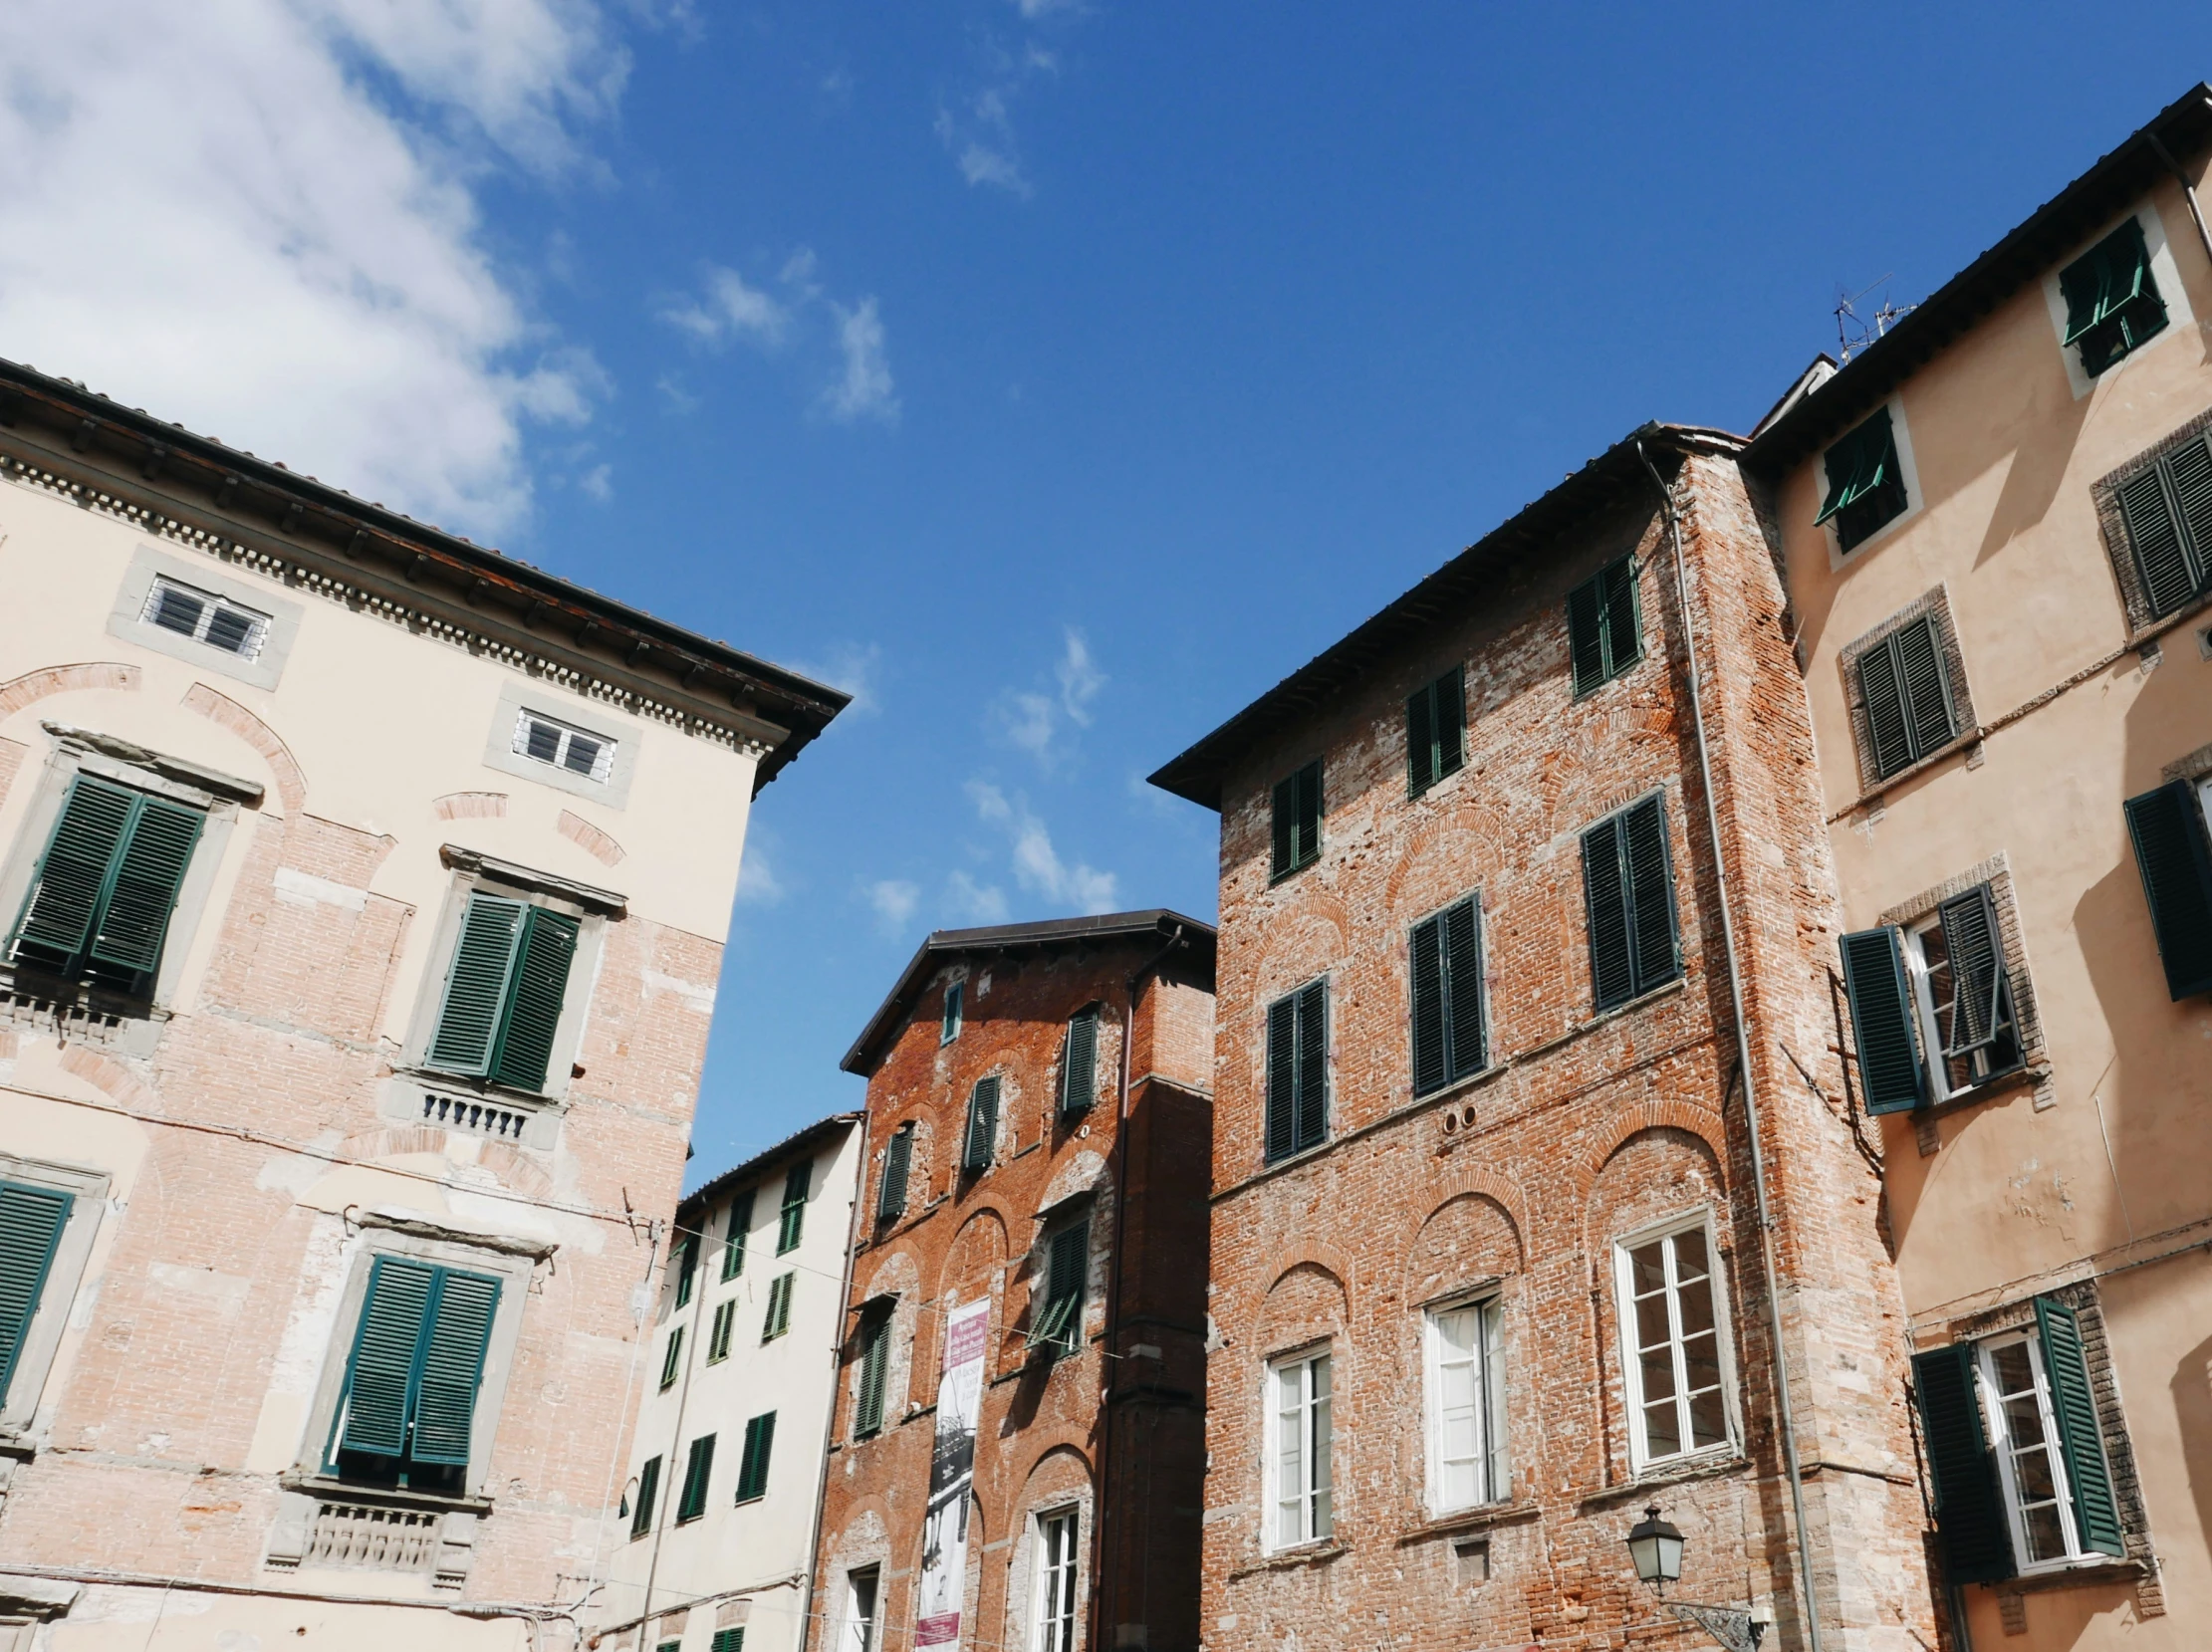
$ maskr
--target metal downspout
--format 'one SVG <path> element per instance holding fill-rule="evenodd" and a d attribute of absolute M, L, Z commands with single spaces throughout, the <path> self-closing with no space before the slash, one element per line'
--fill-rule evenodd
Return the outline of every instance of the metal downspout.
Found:
<path fill-rule="evenodd" d="M 1696 739 L 1708 834 L 1715 860 L 1716 891 L 1734 1020 L 1771 1331 L 1774 1343 L 1780 1430 L 1796 1531 L 1796 1547 L 1804 1591 L 1809 1652 L 1821 1652 L 1822 1645 L 1814 1568 L 1807 1531 L 1802 1477 L 1796 1440 L 1788 1360 L 1749 1039 L 1719 820 L 1702 709 L 1686 566 L 1674 497 L 1637 439 L 1635 450 L 1658 490 L 1671 548 L 1686 651 L 1690 705 Z"/>
<path fill-rule="evenodd" d="M 2152 148 L 2169 169 L 2180 184 L 2208 260 L 2212 262 L 2212 228 L 2208 228 L 2193 182 L 2179 162 L 2154 131 L 2145 134 Z M 2212 100 L 2207 100 L 2207 108 L 2212 110 Z"/>

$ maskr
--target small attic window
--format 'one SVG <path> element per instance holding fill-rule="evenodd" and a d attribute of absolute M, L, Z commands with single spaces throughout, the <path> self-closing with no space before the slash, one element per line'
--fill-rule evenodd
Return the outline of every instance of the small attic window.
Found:
<path fill-rule="evenodd" d="M 614 741 L 571 726 L 525 708 L 518 713 L 512 748 L 516 754 L 604 784 L 611 775 L 615 746 Z"/>
<path fill-rule="evenodd" d="M 141 617 L 142 621 L 249 661 L 258 658 L 266 639 L 271 616 L 164 577 L 153 580 Z"/>

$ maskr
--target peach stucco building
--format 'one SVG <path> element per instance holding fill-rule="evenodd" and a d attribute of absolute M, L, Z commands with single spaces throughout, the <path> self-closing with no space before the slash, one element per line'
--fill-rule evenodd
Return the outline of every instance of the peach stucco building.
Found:
<path fill-rule="evenodd" d="M 608 1568 L 668 1215 L 676 1202 L 751 799 L 843 707 L 845 696 L 470 544 L 26 368 L 0 362 L 0 1646 L 84 1652 L 275 1647 L 484 1649 L 566 1644 Z"/>

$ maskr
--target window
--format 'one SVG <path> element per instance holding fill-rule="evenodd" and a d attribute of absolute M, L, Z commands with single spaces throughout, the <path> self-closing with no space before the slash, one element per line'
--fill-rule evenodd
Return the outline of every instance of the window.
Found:
<path fill-rule="evenodd" d="M 1328 1538 L 1333 1533 L 1331 1482 L 1332 1433 L 1330 1417 L 1331 1359 L 1326 1350 L 1294 1356 L 1271 1365 L 1268 1377 L 1270 1404 L 1268 1449 L 1272 1484 L 1271 1547 L 1279 1549 Z"/>
<path fill-rule="evenodd" d="M 587 732 L 528 709 L 519 711 L 514 729 L 512 750 L 518 755 L 605 784 L 612 771 L 616 743 L 605 737 Z"/>
<path fill-rule="evenodd" d="M 897 1128 L 886 1143 L 879 1183 L 876 1217 L 878 1224 L 891 1224 L 902 1215 L 906 1206 L 907 1184 L 913 1145 L 914 1123 L 908 1120 Z"/>
<path fill-rule="evenodd" d="M 543 1092 L 582 926 L 575 916 L 517 899 L 476 893 L 468 896 L 425 1064 L 439 1071 L 484 1077 L 518 1089 Z"/>
<path fill-rule="evenodd" d="M 717 1363 L 727 1358 L 732 1337 L 736 1307 L 735 1299 L 719 1302 L 715 1308 L 711 1327 L 707 1363 Z"/>
<path fill-rule="evenodd" d="M 770 1412 L 752 1418 L 747 1422 L 735 1502 L 742 1504 L 762 1498 L 766 1493 L 776 1418 L 776 1413 Z"/>
<path fill-rule="evenodd" d="M 1952 743 L 1958 733 L 1958 723 L 1944 647 L 1933 614 L 1926 614 L 1892 630 L 1858 656 L 1855 668 L 1863 729 L 1876 778 L 1888 779 Z"/>
<path fill-rule="evenodd" d="M 1082 1219 L 1053 1235 L 1047 1247 L 1043 1296 L 1039 1297 L 1034 1279 L 1031 1293 L 1036 1303 L 1028 1336 L 1028 1346 L 1050 1360 L 1074 1353 L 1081 1348 L 1089 1258 L 1090 1222 Z"/>
<path fill-rule="evenodd" d="M 2177 611 L 2212 589 L 2212 449 L 2204 436 L 2193 436 L 2112 490 L 2140 590 L 2141 611 L 2131 615 L 2138 625 Z"/>
<path fill-rule="evenodd" d="M 1708 1232 L 1701 1217 L 1695 1224 L 1657 1237 L 1617 1245 L 1615 1254 L 1632 1455 L 1636 1468 L 1729 1444 L 1729 1408 L 1724 1384 L 1726 1348 L 1719 1322 L 1719 1302 Z"/>
<path fill-rule="evenodd" d="M 1487 1064 L 1483 1005 L 1479 898 L 1471 896 L 1413 927 L 1409 941 L 1410 1005 L 1413 1088 L 1416 1095 L 1426 1094 L 1479 1071 Z"/>
<path fill-rule="evenodd" d="M 459 1491 L 470 1457 L 474 1411 L 501 1286 L 498 1279 L 395 1256 L 379 1256 L 373 1260 L 350 1357 L 326 1467 L 344 1478 L 443 1492 Z"/>
<path fill-rule="evenodd" d="M 1098 1009 L 1090 1006 L 1071 1019 L 1065 1032 L 1060 1071 L 1059 1110 L 1064 1117 L 1085 1112 L 1095 1104 L 1097 1087 Z"/>
<path fill-rule="evenodd" d="M 1462 667 L 1455 666 L 1441 678 L 1416 691 L 1406 702 L 1407 795 L 1418 796 L 1464 766 L 1465 693 Z"/>
<path fill-rule="evenodd" d="M 940 1031 L 940 1046 L 949 1044 L 957 1039 L 962 1027 L 964 990 L 964 982 L 956 981 L 949 984 L 945 990 Z"/>
<path fill-rule="evenodd" d="M 716 1630 L 710 1640 L 709 1652 L 743 1652 L 745 1630 L 744 1626 L 733 1626 Z"/>
<path fill-rule="evenodd" d="M 1272 879 L 1279 880 L 1313 863 L 1318 858 L 1323 813 L 1321 760 L 1316 759 L 1276 785 L 1273 794 L 1272 834 Z"/>
<path fill-rule="evenodd" d="M 1642 656 L 1638 579 L 1639 572 L 1633 555 L 1614 562 L 1570 592 L 1568 600 L 1570 643 L 1576 697 L 1582 697 L 1630 669 Z"/>
<path fill-rule="evenodd" d="M 2149 253 L 2140 220 L 2133 217 L 2060 273 L 2060 290 L 2068 308 L 2065 347 L 2080 346 L 2083 369 L 2093 378 L 2165 329 L 2168 317 L 2151 269 Z"/>
<path fill-rule="evenodd" d="M 1953 1580 L 1986 1582 L 2105 1556 L 2124 1557 L 2127 1550 L 2078 1310 L 2054 1298 L 2038 1298 L 2033 1328 L 1917 1354 L 1912 1364 L 1934 1490 L 1938 1530 Z"/>
<path fill-rule="evenodd" d="M 1831 447 L 1824 458 L 1828 490 L 1815 526 L 1834 521 L 1839 548 L 1846 554 L 1907 510 L 1908 499 L 1890 412 L 1886 407 L 1879 410 Z"/>
<path fill-rule="evenodd" d="M 811 1161 L 801 1161 L 788 1171 L 780 1209 L 777 1254 L 784 1255 L 796 1249 L 801 1242 L 806 1207 L 811 1181 Z"/>
<path fill-rule="evenodd" d="M 762 1338 L 764 1344 L 786 1333 L 789 1328 L 792 1299 L 795 1282 L 795 1273 L 787 1272 L 771 1282 Z"/>
<path fill-rule="evenodd" d="M 1000 1101 L 1001 1079 L 995 1074 L 978 1080 L 971 1092 L 962 1155 L 962 1169 L 975 1175 L 988 1169 L 993 1161 Z"/>
<path fill-rule="evenodd" d="M 729 1212 L 722 1258 L 721 1277 L 725 1282 L 738 1278 L 743 1272 L 747 1241 L 754 1211 L 755 1189 L 746 1189 L 733 1199 Z"/>
<path fill-rule="evenodd" d="M 1996 904 L 1989 884 L 1976 885 L 1942 902 L 1935 912 L 1904 927 L 1891 926 L 1848 934 L 1840 941 L 1865 1106 L 1869 1112 L 1899 1111 L 1946 1098 L 2023 1064 L 2022 1039 Z"/>
<path fill-rule="evenodd" d="M 201 811 L 82 773 L 73 778 L 10 940 L 9 959 L 83 983 L 141 997 L 151 992 L 177 897 L 206 819 Z"/>
<path fill-rule="evenodd" d="M 872 1567 L 848 1573 L 845 1632 L 839 1652 L 876 1652 L 875 1635 L 878 1571 Z"/>
<path fill-rule="evenodd" d="M 863 1311 L 860 1326 L 860 1361 L 854 1422 L 855 1438 L 866 1438 L 880 1432 L 883 1423 L 884 1397 L 891 1334 L 891 1308 L 888 1302 L 870 1303 Z"/>
<path fill-rule="evenodd" d="M 645 1462 L 639 1472 L 636 1497 L 631 1516 L 630 1537 L 634 1539 L 644 1536 L 652 1530 L 654 1510 L 662 1459 L 656 1455 Z"/>
<path fill-rule="evenodd" d="M 1587 830 L 1582 840 L 1596 1009 L 1602 1011 L 1624 1004 L 1678 977 L 1682 972 L 1663 797 L 1655 793 Z"/>
<path fill-rule="evenodd" d="M 700 1237 L 696 1232 L 681 1232 L 678 1237 L 672 1262 L 675 1274 L 675 1303 L 678 1307 L 689 1304 L 695 1283 Z"/>
<path fill-rule="evenodd" d="M 1035 1652 L 1074 1652 L 1078 1574 L 1078 1511 L 1070 1509 L 1037 1517 L 1037 1573 L 1035 1631 L 1032 1642 Z"/>
<path fill-rule="evenodd" d="M 664 1391 L 673 1386 L 681 1371 L 681 1352 L 684 1339 L 684 1327 L 680 1323 L 671 1329 L 665 1348 L 659 1383 L 660 1390 Z"/>
<path fill-rule="evenodd" d="M 694 1440 L 689 1447 L 684 1478 L 675 1519 L 678 1526 L 700 1518 L 705 1511 L 715 1445 L 715 1435 L 707 1434 Z"/>
<path fill-rule="evenodd" d="M 160 575 L 151 584 L 141 618 L 149 624 L 251 662 L 259 656 L 267 636 L 271 616 Z"/>
<path fill-rule="evenodd" d="M 30 1330 L 74 1205 L 73 1195 L 63 1191 L 0 1179 L 0 1404 L 6 1400 L 30 1334 Z"/>
<path fill-rule="evenodd" d="M 1440 1514 L 1507 1499 L 1511 1492 L 1505 1446 L 1502 1310 L 1497 1298 L 1431 1310 L 1426 1317 L 1430 1512 Z"/>
<path fill-rule="evenodd" d="M 2175 1001 L 2212 990 L 2212 843 L 2207 842 L 2207 821 L 2212 815 L 2212 778 L 2193 783 L 2178 780 L 2128 800 L 2123 807 L 2171 998 Z"/>
<path fill-rule="evenodd" d="M 1327 979 L 1310 984 L 1270 1005 L 1267 1017 L 1265 1154 L 1271 1162 L 1318 1145 L 1326 1137 L 1328 1113 L 1327 1057 Z"/>

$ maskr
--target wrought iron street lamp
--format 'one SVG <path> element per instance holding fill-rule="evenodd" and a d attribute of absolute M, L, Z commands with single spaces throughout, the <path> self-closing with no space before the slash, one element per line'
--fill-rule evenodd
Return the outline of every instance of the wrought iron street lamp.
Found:
<path fill-rule="evenodd" d="M 1682 1532 L 1662 1518 L 1656 1503 L 1646 1508 L 1644 1519 L 1629 1530 L 1625 1539 L 1637 1577 L 1664 1597 L 1665 1584 L 1679 1580 L 1685 1543 Z M 1664 1603 L 1673 1616 L 1699 1625 L 1729 1652 L 1757 1652 L 1767 1624 L 1740 1608 L 1675 1601 Z"/>

